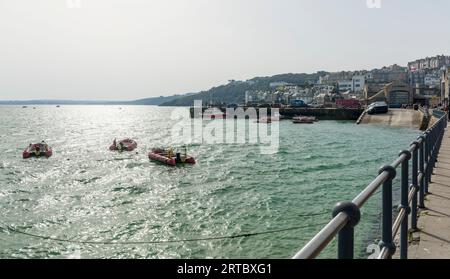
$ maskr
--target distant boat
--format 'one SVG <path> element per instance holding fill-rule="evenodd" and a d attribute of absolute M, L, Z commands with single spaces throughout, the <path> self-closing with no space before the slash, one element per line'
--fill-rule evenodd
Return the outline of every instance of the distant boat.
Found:
<path fill-rule="evenodd" d="M 275 121 L 270 117 L 263 117 L 263 118 L 256 120 L 255 123 L 262 123 L 269 124 L 273 122 L 271 121 Z"/>
<path fill-rule="evenodd" d="M 317 121 L 316 117 L 313 117 L 301 116 L 299 117 L 294 117 L 293 119 L 293 123 L 296 124 L 312 124 Z"/>
<path fill-rule="evenodd" d="M 60 108 L 60 105 L 55 106 L 58 108 Z"/>
<path fill-rule="evenodd" d="M 314 121 L 312 122 L 317 122 L 319 121 L 317 117 L 313 116 L 297 116 L 292 118 L 294 119 L 292 120 L 301 120 L 308 119 Z"/>
<path fill-rule="evenodd" d="M 27 108 L 27 106 L 22 106 L 22 108 Z"/>
<path fill-rule="evenodd" d="M 221 119 L 225 119 L 226 117 L 226 113 L 222 112 L 220 109 L 216 108 L 209 108 L 199 115 L 202 116 L 204 120 L 210 120 Z"/>
<path fill-rule="evenodd" d="M 184 151 L 182 155 L 182 153 L 178 151 L 174 151 L 174 149 L 172 148 L 153 148 L 149 154 L 148 153 L 148 157 L 152 160 L 161 162 L 171 166 L 176 166 L 179 164 L 192 164 L 192 165 L 196 164 L 195 158 L 187 154 L 186 148 L 184 148 Z"/>
<path fill-rule="evenodd" d="M 113 142 L 113 144 L 108 148 L 112 151 L 132 151 L 137 148 L 137 142 L 131 139 L 127 138 L 122 140 L 121 139 L 118 143 L 115 138 Z"/>
<path fill-rule="evenodd" d="M 33 109 L 36 109 L 36 107 L 33 107 Z"/>
<path fill-rule="evenodd" d="M 50 147 L 43 141 L 42 143 L 30 144 L 23 152 L 23 159 L 27 159 L 31 157 L 44 157 L 48 158 L 52 156 L 52 148 Z"/>

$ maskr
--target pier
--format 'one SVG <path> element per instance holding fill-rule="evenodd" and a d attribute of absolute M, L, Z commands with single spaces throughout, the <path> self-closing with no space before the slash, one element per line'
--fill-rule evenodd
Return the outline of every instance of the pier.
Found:
<path fill-rule="evenodd" d="M 394 109 L 390 108 L 387 114 L 378 114 L 370 115 L 365 112 L 362 113 L 360 117 L 357 121 L 357 124 L 370 124 L 383 125 L 395 127 L 403 127 L 415 129 L 425 130 L 433 125 L 435 123 L 430 121 L 431 119 L 429 115 L 427 110 L 421 109 L 417 110 L 409 109 Z"/>
<path fill-rule="evenodd" d="M 363 113 L 364 109 L 356 109 L 334 108 L 279 108 L 279 113 L 287 118 L 292 118 L 296 116 L 315 116 L 319 120 L 347 120 L 356 121 L 360 116 Z M 272 113 L 271 112 L 271 108 L 255 108 L 259 118 L 259 111 L 262 109 L 266 109 L 268 114 Z M 191 106 L 190 111 L 190 115 L 192 119 L 195 115 L 194 114 L 195 108 Z M 227 109 L 223 107 L 218 109 L 225 113 Z M 249 107 L 242 107 L 245 112 Z M 202 110 L 203 112 L 209 108 L 204 107 Z"/>
<path fill-rule="evenodd" d="M 389 109 L 388 114 L 373 114 L 375 115 L 364 114 L 364 115 L 358 124 L 374 124 L 390 126 L 397 127 L 403 127 L 417 129 L 423 128 L 421 129 L 425 130 L 428 124 L 427 119 L 424 114 L 420 111 L 409 109 Z"/>

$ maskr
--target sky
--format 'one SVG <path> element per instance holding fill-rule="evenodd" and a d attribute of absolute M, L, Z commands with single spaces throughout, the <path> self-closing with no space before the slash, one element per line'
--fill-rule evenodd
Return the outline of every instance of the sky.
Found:
<path fill-rule="evenodd" d="M 227 83 L 229 79 L 244 80 L 255 77 L 286 73 L 372 69 L 396 63 L 402 65 L 419 58 L 441 54 L 450 55 L 449 21 L 450 1 L 444 0 L 192 0 L 0 0 L 0 99 L 71 99 L 124 100 L 196 92 Z"/>

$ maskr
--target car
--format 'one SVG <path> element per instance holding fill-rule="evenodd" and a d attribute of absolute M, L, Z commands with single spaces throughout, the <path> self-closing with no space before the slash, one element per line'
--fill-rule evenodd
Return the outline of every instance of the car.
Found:
<path fill-rule="evenodd" d="M 303 100 L 295 99 L 297 100 L 292 100 L 290 103 L 292 107 L 301 108 L 307 108 L 308 106 Z"/>

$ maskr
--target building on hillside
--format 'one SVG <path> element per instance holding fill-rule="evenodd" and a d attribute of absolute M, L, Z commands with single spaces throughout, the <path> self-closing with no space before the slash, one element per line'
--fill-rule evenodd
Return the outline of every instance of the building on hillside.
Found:
<path fill-rule="evenodd" d="M 324 76 L 319 77 L 319 84 L 336 85 L 339 81 L 350 80 L 351 80 L 354 75 L 354 72 L 349 72 L 344 71 L 340 72 L 330 73 Z"/>
<path fill-rule="evenodd" d="M 431 73 L 433 74 L 429 74 L 425 75 L 424 81 L 424 85 L 429 87 L 432 88 L 439 88 L 441 81 L 441 77 L 436 74 L 437 73 Z"/>
<path fill-rule="evenodd" d="M 352 92 L 363 92 L 366 81 L 366 76 L 364 75 L 355 75 L 349 80 L 344 80 L 338 81 L 338 86 L 339 92 L 351 91 Z"/>
<path fill-rule="evenodd" d="M 354 77 L 353 75 L 352 82 L 353 88 L 352 92 L 362 92 L 364 89 L 366 81 L 366 76 L 364 75 L 355 75 Z"/>
<path fill-rule="evenodd" d="M 272 82 L 268 85 L 272 88 L 283 87 L 288 86 L 293 84 L 291 84 L 283 81 L 279 81 L 277 82 Z"/>
<path fill-rule="evenodd" d="M 407 82 L 408 80 L 408 73 L 407 68 L 396 65 L 394 65 L 387 67 L 383 67 L 382 69 L 378 69 L 372 70 L 368 76 L 368 80 L 371 82 L 376 83 L 380 83 L 403 82 Z"/>
<path fill-rule="evenodd" d="M 321 84 L 317 84 L 311 89 L 315 92 L 323 93 L 321 92 L 330 93 L 335 89 L 335 87 L 331 85 Z"/>
<path fill-rule="evenodd" d="M 339 92 L 352 91 L 353 91 L 353 82 L 350 80 L 345 80 L 341 81 L 338 81 L 338 88 Z"/>
<path fill-rule="evenodd" d="M 442 73 L 441 90 L 441 99 L 446 108 L 450 107 L 449 106 L 450 94 L 450 66 L 446 68 L 446 70 Z"/>
<path fill-rule="evenodd" d="M 423 59 L 419 59 L 408 63 L 408 68 L 410 71 L 425 70 L 441 69 L 441 68 L 450 66 L 450 56 L 439 55 L 439 56 L 432 57 L 428 57 Z"/>
<path fill-rule="evenodd" d="M 425 78 L 427 74 L 428 73 L 424 70 L 418 70 L 414 71 L 410 71 L 409 74 L 409 82 L 411 86 L 420 85 L 424 85 L 425 83 Z"/>

